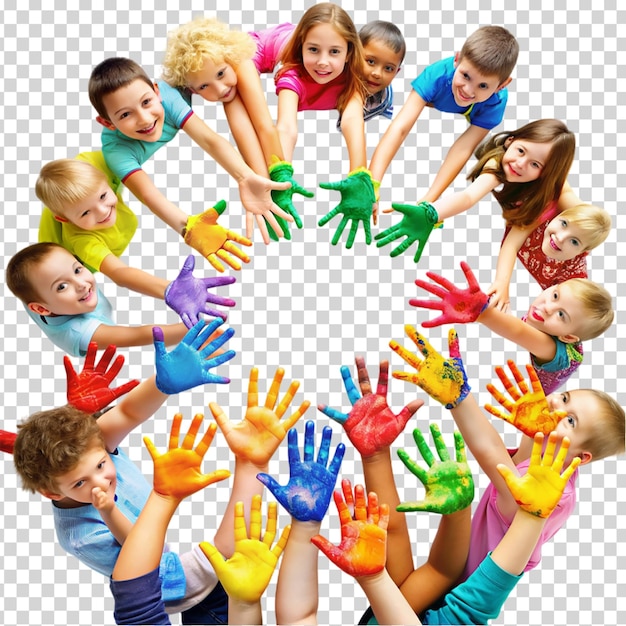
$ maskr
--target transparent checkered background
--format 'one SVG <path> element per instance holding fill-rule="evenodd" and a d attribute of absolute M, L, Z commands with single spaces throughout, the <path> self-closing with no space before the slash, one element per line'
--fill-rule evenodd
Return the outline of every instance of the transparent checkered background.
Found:
<path fill-rule="evenodd" d="M 279 364 L 303 384 L 296 398 L 348 409 L 339 374 L 341 364 L 352 364 L 355 353 L 365 354 L 374 380 L 379 359 L 390 358 L 393 370 L 404 365 L 388 348 L 389 339 L 403 340 L 405 323 L 417 324 L 427 318 L 406 302 L 418 292 L 412 281 L 429 269 L 460 279 L 459 260 L 468 259 L 484 287 L 491 283 L 503 227 L 497 204 L 489 198 L 433 234 L 417 269 L 410 254 L 391 260 L 387 250 L 365 245 L 360 231 L 353 249 L 329 245 L 339 219 L 320 229 L 316 221 L 336 204 L 339 194 L 317 188 L 319 181 L 338 180 L 347 173 L 346 152 L 335 126 L 336 112 L 309 112 L 300 115 L 298 144 L 294 157 L 295 176 L 316 193 L 315 200 L 296 200 L 305 228 L 293 231 L 293 240 L 264 246 L 256 232 L 250 261 L 227 292 L 238 301 L 228 320 L 237 331 L 231 343 L 238 356 L 222 369 L 233 379 L 229 387 L 199 389 L 174 398 L 125 443 L 129 453 L 150 478 L 152 467 L 140 441 L 144 433 L 164 447 L 170 416 L 180 408 L 187 418 L 215 399 L 233 420 L 242 417 L 250 368 L 258 365 L 263 393 Z M 488 1 L 420 1 L 421 9 L 380 9 L 375 1 L 351 0 L 343 3 L 358 27 L 372 19 L 393 20 L 404 32 L 408 47 L 405 65 L 394 82 L 396 112 L 410 90 L 410 82 L 424 66 L 459 50 L 466 36 L 482 24 L 503 24 L 517 36 L 521 49 L 502 129 L 512 130 L 534 119 L 555 117 L 564 120 L 577 135 L 578 151 L 569 180 L 582 199 L 602 205 L 612 214 L 614 228 L 606 243 L 590 256 L 591 276 L 615 295 L 616 324 L 602 337 L 586 343 L 585 362 L 569 386 L 602 388 L 626 405 L 626 393 L 618 385 L 618 368 L 626 365 L 623 312 L 626 290 L 617 277 L 626 265 L 616 246 L 626 240 L 626 223 L 618 211 L 618 171 L 624 171 L 626 40 L 618 38 L 617 25 L 626 23 L 626 14 L 612 2 L 519 0 L 516 10 L 493 9 Z M 180 0 L 181 10 L 167 9 L 165 0 L 108 3 L 106 10 L 85 10 L 79 1 L 50 3 L 34 0 L 5 0 L 0 28 L 1 212 L 4 263 L 19 249 L 36 241 L 40 206 L 32 188 L 44 162 L 100 147 L 99 132 L 86 92 L 91 68 L 107 56 L 131 56 L 158 78 L 168 30 L 197 16 L 199 4 Z M 592 463 L 580 472 L 578 509 L 555 539 L 544 547 L 541 565 L 522 579 L 496 623 L 626 624 L 625 541 L 626 487 L 623 458 Z M 10 455 L 1 457 L 2 540 L 0 544 L 0 618 L 4 624 L 112 624 L 112 601 L 106 579 L 64 554 L 55 542 L 50 503 L 20 490 Z M 5 402 L 1 427 L 11 431 L 33 411 L 65 403 L 62 355 L 29 320 L 17 301 L 4 285 L 0 293 L 3 351 L 0 355 L 0 391 Z M 186 212 L 196 214 L 223 197 L 230 203 L 220 222 L 240 231 L 244 228 L 243 212 L 233 181 L 183 133 L 145 165 L 161 189 Z M 381 203 L 417 201 L 427 188 L 451 143 L 466 127 L 465 119 L 426 110 L 393 162 L 382 184 Z M 124 258 L 130 264 L 173 280 L 189 248 L 133 198 L 129 204 L 141 217 L 139 229 Z M 230 493 L 226 482 L 184 501 L 168 535 L 172 548 L 184 551 L 200 540 L 211 540 Z M 524 363 L 526 355 L 478 324 L 458 328 L 470 379 L 482 405 L 488 400 L 484 385 L 493 379 L 493 366 L 513 357 Z M 321 557 L 319 623 L 355 623 L 367 604 L 355 582 Z M 278 0 L 271 11 L 262 2 L 237 0 L 215 14 L 219 19 L 247 31 L 299 18 L 311 2 Z M 119 324 L 175 322 L 163 303 L 120 290 L 100 275 L 98 280 L 113 303 Z M 439 422 L 451 447 L 453 422 L 447 413 L 429 399 L 396 445 L 414 449 L 412 425 L 426 430 L 429 419 Z M 436 515 L 408 515 L 417 562 L 423 562 L 439 520 Z M 153 372 L 153 348 L 126 349 L 127 364 L 119 379 L 146 377 Z M 539 289 L 519 267 L 513 276 L 512 303 L 521 315 Z M 221 107 L 195 100 L 193 109 L 218 132 L 230 136 Z M 417 480 L 396 460 L 397 480 L 403 498 L 416 500 L 421 494 Z M 393 379 L 389 399 L 396 411 L 415 396 L 416 389 Z M 233 466 L 225 441 L 218 435 L 206 466 Z M 341 474 L 362 481 L 358 457 L 349 445 Z M 271 472 L 286 482 L 288 471 L 286 442 L 272 461 Z M 367 124 L 370 155 L 389 122 L 379 118 Z M 337 542 L 340 528 L 332 506 L 321 531 Z M 274 623 L 273 582 L 264 601 L 267 623 Z M 444 348 L 446 328 L 427 333 L 436 348 Z M 508 445 L 516 443 L 516 433 L 496 422 Z M 271 111 L 276 114 L 272 79 L 266 81 Z M 473 462 L 479 496 L 487 483 Z M 312 408 L 305 417 L 326 425 L 328 420 Z M 198 260 L 198 271 L 213 275 L 212 267 Z M 394 218 L 383 214 L 379 228 L 388 227 Z M 335 445 L 342 437 L 341 428 L 333 423 Z M 458 190 L 466 185 L 462 173 L 452 187 Z M 281 510 L 280 526 L 289 521 Z"/>

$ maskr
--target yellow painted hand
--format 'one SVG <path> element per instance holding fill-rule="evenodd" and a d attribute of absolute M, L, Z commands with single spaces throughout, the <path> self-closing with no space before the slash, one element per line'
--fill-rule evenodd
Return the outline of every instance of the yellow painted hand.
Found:
<path fill-rule="evenodd" d="M 242 501 L 235 504 L 234 528 L 235 542 L 234 554 L 227 561 L 212 544 L 201 542 L 200 547 L 208 558 L 229 597 L 248 602 L 257 602 L 263 594 L 269 583 L 280 556 L 287 542 L 291 527 L 289 525 L 284 528 L 277 543 L 272 547 L 277 531 L 277 505 L 274 501 L 268 504 L 268 516 L 265 534 L 261 539 L 261 495 L 255 495 L 252 500 L 250 515 L 250 532 L 248 537 Z"/>
<path fill-rule="evenodd" d="M 281 401 L 277 404 L 280 388 L 284 375 L 284 369 L 279 367 L 276 371 L 264 406 L 258 405 L 258 368 L 253 367 L 250 374 L 248 390 L 247 408 L 244 419 L 236 425 L 232 423 L 217 403 L 210 403 L 209 407 L 231 450 L 238 457 L 244 458 L 259 466 L 266 465 L 288 432 L 306 411 L 310 405 L 310 401 L 303 401 L 297 410 L 289 417 L 281 421 L 290 405 L 299 386 L 299 381 L 293 381 Z"/>
<path fill-rule="evenodd" d="M 213 439 L 217 428 L 216 423 L 211 423 L 195 450 L 193 447 L 198 431 L 203 420 L 203 414 L 195 415 L 189 430 L 179 448 L 179 435 L 182 418 L 182 414 L 178 413 L 173 417 L 168 449 L 164 454 L 160 454 L 156 449 L 153 443 L 148 437 L 144 437 L 144 442 L 154 462 L 154 490 L 161 495 L 172 497 L 181 500 L 211 484 L 228 478 L 231 473 L 227 470 L 217 470 L 209 474 L 203 474 L 200 469 L 203 458 Z"/>
<path fill-rule="evenodd" d="M 534 437 L 534 442 L 529 467 L 527 473 L 521 477 L 516 475 L 511 469 L 502 464 L 498 464 L 497 469 L 504 478 L 511 493 L 520 507 L 524 510 L 538 517 L 547 518 L 558 504 L 568 481 L 582 460 L 576 456 L 567 468 L 561 473 L 570 443 L 567 437 L 562 438 L 560 449 L 555 459 L 554 455 L 559 436 L 554 432 L 549 435 L 548 441 L 543 457 L 541 452 L 544 438 L 543 433 L 537 433 Z"/>
<path fill-rule="evenodd" d="M 487 389 L 493 397 L 505 410 L 486 404 L 485 408 L 489 413 L 506 421 L 528 436 L 533 437 L 538 432 L 548 435 L 555 430 L 559 422 L 568 414 L 564 411 L 550 411 L 546 397 L 536 373 L 532 365 L 526 365 L 529 379 L 531 385 L 530 389 L 518 368 L 512 360 L 508 360 L 507 364 L 516 382 L 517 387 L 508 377 L 501 366 L 495 368 L 496 374 L 503 384 L 511 399 L 508 398 L 491 384 L 487 384 Z"/>

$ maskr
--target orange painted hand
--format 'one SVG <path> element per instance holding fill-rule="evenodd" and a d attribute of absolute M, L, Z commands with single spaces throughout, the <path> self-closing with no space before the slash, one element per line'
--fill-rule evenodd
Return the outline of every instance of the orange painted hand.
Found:
<path fill-rule="evenodd" d="M 259 407 L 258 378 L 258 368 L 253 367 L 250 374 L 248 390 L 247 409 L 243 420 L 237 424 L 232 423 L 217 403 L 210 403 L 209 407 L 232 452 L 238 457 L 244 458 L 259 466 L 266 465 L 288 432 L 306 411 L 310 405 L 309 401 L 303 401 L 297 410 L 287 419 L 281 420 L 289 407 L 300 384 L 298 381 L 293 381 L 281 401 L 277 404 L 280 388 L 284 375 L 284 369 L 279 367 L 276 371 L 264 405 Z"/>
<path fill-rule="evenodd" d="M 234 242 L 250 247 L 253 243 L 247 238 L 218 224 L 217 220 L 226 208 L 226 202 L 221 199 L 215 206 L 196 216 L 189 216 L 184 235 L 185 242 L 204 256 L 217 271 L 223 272 L 225 268 L 222 261 L 226 263 L 235 270 L 241 270 L 241 264 L 237 259 L 247 263 L 251 260 L 241 249 L 234 245 Z"/>
<path fill-rule="evenodd" d="M 392 374 L 394 378 L 411 382 L 418 386 L 434 399 L 449 409 L 456 408 L 465 398 L 471 389 L 468 383 L 460 353 L 458 337 L 454 329 L 449 329 L 448 340 L 450 358 L 446 359 L 433 348 L 426 338 L 410 325 L 405 325 L 405 331 L 409 338 L 413 341 L 424 358 L 422 360 L 416 355 L 392 340 L 389 345 L 403 360 L 416 369 L 416 373 L 411 373 L 396 371 Z"/>
<path fill-rule="evenodd" d="M 269 583 L 280 556 L 287 542 L 291 528 L 289 525 L 284 528 L 277 543 L 272 547 L 277 531 L 277 506 L 275 502 L 268 503 L 268 516 L 265 534 L 261 539 L 261 495 L 255 495 L 252 500 L 250 515 L 250 535 L 247 534 L 243 503 L 238 501 L 235 506 L 234 531 L 235 540 L 234 552 L 230 559 L 226 560 L 213 545 L 203 541 L 200 546 L 210 562 L 229 597 L 246 602 L 257 602 L 263 594 Z"/>
<path fill-rule="evenodd" d="M 560 500 L 567 483 L 581 461 L 580 457 L 575 457 L 565 471 L 561 473 L 570 444 L 568 437 L 563 437 L 558 454 L 554 459 L 555 450 L 559 437 L 555 432 L 551 432 L 545 451 L 542 456 L 542 449 L 544 437 L 543 433 L 535 433 L 534 441 L 528 472 L 519 478 L 510 468 L 502 464 L 498 464 L 497 469 L 505 480 L 508 488 L 518 504 L 522 509 L 538 517 L 547 518 L 557 506 Z"/>
<path fill-rule="evenodd" d="M 501 366 L 495 368 L 496 373 L 512 400 L 508 398 L 491 384 L 487 384 L 487 389 L 493 397 L 505 410 L 486 404 L 485 409 L 493 415 L 506 421 L 528 436 L 533 437 L 538 432 L 548 435 L 555 430 L 559 422 L 568 414 L 564 411 L 551 411 L 544 392 L 535 370 L 530 364 L 526 365 L 531 388 L 530 388 L 516 365 L 512 360 L 508 360 L 507 364 L 516 382 L 517 387 L 508 377 Z"/>
<path fill-rule="evenodd" d="M 366 504 L 365 491 L 363 485 L 356 485 L 353 498 L 351 482 L 345 478 L 342 482 L 343 497 L 340 490 L 334 491 L 334 498 L 341 524 L 341 543 L 336 547 L 320 534 L 310 539 L 329 559 L 345 572 L 356 578 L 375 574 L 383 570 L 386 560 L 386 550 L 387 528 L 389 520 L 389 507 L 385 503 L 379 506 L 377 494 L 370 492 Z M 354 518 L 349 512 L 354 509 Z"/>
<path fill-rule="evenodd" d="M 144 437 L 144 442 L 153 460 L 154 466 L 154 490 L 159 494 L 181 500 L 213 483 L 226 479 L 230 476 L 229 470 L 217 470 L 209 474 L 202 474 L 200 470 L 201 463 L 214 437 L 217 427 L 214 423 L 210 423 L 208 428 L 195 450 L 193 447 L 198 431 L 203 420 L 203 414 L 195 415 L 188 432 L 179 448 L 179 438 L 182 414 L 178 413 L 173 417 L 168 449 L 164 454 L 159 454 L 149 437 Z"/>

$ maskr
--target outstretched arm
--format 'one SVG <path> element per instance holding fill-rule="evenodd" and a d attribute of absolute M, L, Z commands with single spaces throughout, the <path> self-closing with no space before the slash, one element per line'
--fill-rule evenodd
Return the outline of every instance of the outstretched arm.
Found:
<path fill-rule="evenodd" d="M 288 89 L 282 89 L 278 94 L 278 102 L 277 121 L 276 125 L 280 138 L 285 161 L 292 162 L 293 156 L 298 134 L 298 121 L 297 117 L 299 100 L 297 93 Z"/>
<path fill-rule="evenodd" d="M 341 119 L 341 131 L 346 143 L 349 159 L 349 171 L 351 172 L 358 168 L 367 168 L 367 160 L 365 136 L 365 129 L 363 115 L 363 101 L 361 95 L 354 95 L 347 104 Z"/>

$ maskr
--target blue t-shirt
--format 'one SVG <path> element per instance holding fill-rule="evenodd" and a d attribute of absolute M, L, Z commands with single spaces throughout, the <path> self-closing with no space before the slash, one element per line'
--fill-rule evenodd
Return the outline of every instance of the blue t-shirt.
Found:
<path fill-rule="evenodd" d="M 454 99 L 452 89 L 452 81 L 455 69 L 453 56 L 445 59 L 438 61 L 427 67 L 423 71 L 412 83 L 412 87 L 427 104 L 442 112 L 457 113 L 463 114 L 470 124 L 489 130 L 495 127 L 502 121 L 508 97 L 508 90 L 504 88 L 492 94 L 490 98 L 483 102 L 473 104 L 468 107 L 459 106 Z"/>
<path fill-rule="evenodd" d="M 117 130 L 104 128 L 102 132 L 102 152 L 106 162 L 111 171 L 123 181 L 132 173 L 141 169 L 142 165 L 161 147 L 173 139 L 193 112 L 190 105 L 191 99 L 191 94 L 174 88 L 163 81 L 157 81 L 165 117 L 162 135 L 158 141 L 150 142 L 129 138 Z"/>

